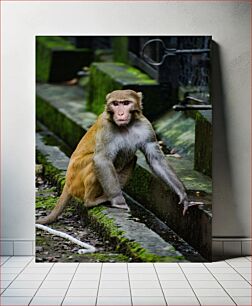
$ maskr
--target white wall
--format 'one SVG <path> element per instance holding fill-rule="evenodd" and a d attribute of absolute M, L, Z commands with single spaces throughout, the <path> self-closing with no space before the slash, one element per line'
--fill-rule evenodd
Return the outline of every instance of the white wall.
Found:
<path fill-rule="evenodd" d="M 35 89 L 34 85 L 35 73 L 34 67 L 35 59 L 35 35 L 129 35 L 133 34 L 146 35 L 212 35 L 213 39 L 218 45 L 219 60 L 215 58 L 212 78 L 213 84 L 213 100 L 215 106 L 214 199 L 214 212 L 213 235 L 217 237 L 250 237 L 250 119 L 251 86 L 250 69 L 250 4 L 245 2 L 211 1 L 126 2 L 111 3 L 107 2 L 63 2 L 3 1 L 2 5 L 2 123 L 2 210 L 1 231 L 3 239 L 13 241 L 21 240 L 30 241 L 34 240 L 34 156 L 35 140 L 34 135 L 35 127 Z"/>

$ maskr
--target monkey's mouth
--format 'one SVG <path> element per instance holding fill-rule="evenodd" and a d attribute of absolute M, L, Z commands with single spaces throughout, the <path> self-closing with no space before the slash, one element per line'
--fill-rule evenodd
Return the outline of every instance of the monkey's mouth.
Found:
<path fill-rule="evenodd" d="M 127 119 L 118 119 L 117 122 L 117 124 L 122 125 L 128 124 L 129 120 Z"/>

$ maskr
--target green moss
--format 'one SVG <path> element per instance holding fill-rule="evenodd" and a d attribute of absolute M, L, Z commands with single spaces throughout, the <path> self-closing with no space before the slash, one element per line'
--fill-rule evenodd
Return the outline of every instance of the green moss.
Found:
<path fill-rule="evenodd" d="M 63 38 L 56 36 L 37 36 L 36 38 L 36 42 L 43 45 L 43 46 L 51 48 L 68 50 L 74 50 L 75 48 L 75 46 L 71 43 Z"/>
<path fill-rule="evenodd" d="M 50 72 L 52 61 L 52 54 L 54 50 L 73 50 L 76 48 L 71 43 L 60 37 L 54 36 L 37 36 L 36 39 L 36 76 L 37 80 L 44 81 L 48 81 L 49 79 Z"/>
<path fill-rule="evenodd" d="M 85 131 L 82 127 L 73 121 L 67 116 L 60 112 L 48 102 L 40 96 L 36 96 L 36 117 L 52 131 L 62 139 L 73 149 L 74 149 L 82 137 Z"/>
<path fill-rule="evenodd" d="M 83 48 L 83 49 L 76 48 L 72 43 L 61 37 L 55 36 L 36 36 L 36 77 L 38 81 L 47 82 L 60 82 L 68 80 L 75 76 L 76 72 L 83 67 L 90 64 L 92 58 L 92 54 L 91 50 Z"/>
<path fill-rule="evenodd" d="M 92 111 L 97 114 L 100 114 L 104 109 L 106 95 L 110 92 L 114 90 L 130 88 L 136 86 L 140 87 L 146 85 L 152 85 L 156 84 L 156 81 L 151 79 L 151 78 L 137 69 L 122 63 L 92 63 L 90 71 L 90 85 L 88 99 L 88 110 Z"/>
<path fill-rule="evenodd" d="M 36 208 L 42 208 L 50 210 L 53 209 L 56 204 L 56 203 L 58 199 L 58 197 L 45 197 L 37 196 L 36 199 Z"/>
<path fill-rule="evenodd" d="M 128 37 L 124 36 L 120 36 L 118 37 L 112 37 L 112 41 L 113 57 L 115 62 L 129 63 L 128 62 Z"/>
<path fill-rule="evenodd" d="M 97 262 L 129 262 L 129 258 L 126 256 L 122 254 L 114 254 L 112 253 L 108 254 L 98 253 L 94 253 L 92 254 L 88 254 L 89 257 L 94 259 Z"/>
<path fill-rule="evenodd" d="M 175 262 L 180 260 L 184 260 L 184 256 L 169 257 L 171 256 L 160 256 L 150 253 L 139 244 L 139 243 L 131 241 L 125 237 L 124 232 L 118 228 L 113 219 L 107 216 L 104 211 L 106 207 L 102 206 L 99 206 L 89 210 L 89 215 L 91 222 L 97 231 L 98 230 L 102 234 L 105 239 L 109 239 L 115 247 L 117 252 L 121 252 L 132 258 L 133 261 L 150 262 Z"/>
<path fill-rule="evenodd" d="M 133 174 L 130 179 L 125 188 L 126 191 L 130 189 L 130 194 L 131 194 L 138 197 L 138 200 L 143 199 L 149 199 L 152 179 L 152 175 L 147 171 L 145 169 L 138 165 L 136 165 Z"/>
<path fill-rule="evenodd" d="M 65 183 L 65 176 L 62 171 L 61 171 L 52 165 L 47 159 L 40 151 L 36 151 L 36 158 L 37 162 L 38 162 L 44 166 L 44 176 L 48 179 L 54 184 L 56 184 L 57 188 L 60 192 L 62 191 Z"/>

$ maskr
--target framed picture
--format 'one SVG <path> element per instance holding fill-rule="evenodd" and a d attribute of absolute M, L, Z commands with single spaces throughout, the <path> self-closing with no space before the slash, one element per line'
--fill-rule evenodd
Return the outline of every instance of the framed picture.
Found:
<path fill-rule="evenodd" d="M 212 109 L 210 83 L 211 79 L 211 36 L 36 36 L 36 255 L 36 262 L 157 262 L 210 261 L 212 256 Z"/>

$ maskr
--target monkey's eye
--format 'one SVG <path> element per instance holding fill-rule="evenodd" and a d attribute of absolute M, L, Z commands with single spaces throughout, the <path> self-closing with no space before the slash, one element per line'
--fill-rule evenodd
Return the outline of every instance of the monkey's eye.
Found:
<path fill-rule="evenodd" d="M 128 100 L 124 101 L 123 100 L 123 105 L 128 105 L 132 102 L 130 101 L 126 101 Z"/>
<path fill-rule="evenodd" d="M 118 106 L 120 104 L 116 101 L 112 101 L 114 102 L 110 103 L 114 106 Z"/>

